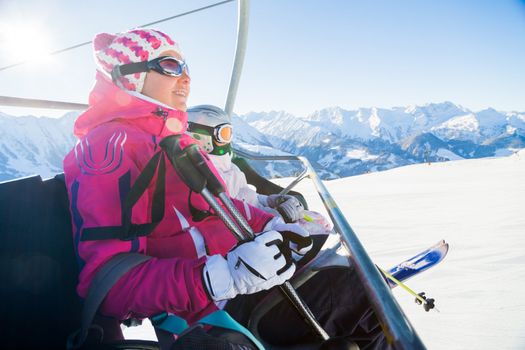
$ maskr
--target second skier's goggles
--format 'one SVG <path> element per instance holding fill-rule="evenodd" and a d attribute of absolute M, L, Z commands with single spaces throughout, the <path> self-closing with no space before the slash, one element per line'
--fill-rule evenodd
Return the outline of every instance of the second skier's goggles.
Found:
<path fill-rule="evenodd" d="M 226 144 L 231 142 L 233 135 L 233 128 L 231 124 L 227 123 L 220 124 L 214 127 L 204 125 L 190 122 L 188 122 L 188 133 L 194 138 L 200 142 L 205 150 L 209 153 L 209 152 L 213 151 L 214 147 L 213 141 L 222 144 Z"/>
<path fill-rule="evenodd" d="M 186 62 L 178 59 L 172 56 L 162 56 L 152 60 L 114 66 L 111 74 L 113 81 L 117 81 L 122 76 L 138 73 L 147 72 L 152 70 L 164 75 L 178 77 L 182 76 L 184 69 L 189 78 L 189 68 Z"/>

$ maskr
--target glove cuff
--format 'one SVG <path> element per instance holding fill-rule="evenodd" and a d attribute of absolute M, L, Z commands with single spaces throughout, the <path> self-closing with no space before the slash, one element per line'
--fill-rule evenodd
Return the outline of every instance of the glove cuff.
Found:
<path fill-rule="evenodd" d="M 269 207 L 268 200 L 268 196 L 260 194 L 258 194 L 257 197 L 259 203 L 264 207 Z"/>
<path fill-rule="evenodd" d="M 285 222 L 295 222 L 303 218 L 304 214 L 304 208 L 302 204 L 299 200 L 294 197 L 292 197 L 278 206 L 277 209 L 279 213 L 283 218 Z"/>
<path fill-rule="evenodd" d="M 203 280 L 208 293 L 214 301 L 227 300 L 234 298 L 238 293 L 236 290 L 233 279 L 230 272 L 228 264 L 225 258 L 218 254 L 208 257 L 203 270 Z"/>
<path fill-rule="evenodd" d="M 275 208 L 278 206 L 282 197 L 281 195 L 275 194 L 270 194 L 272 195 L 268 195 L 266 199 L 267 205 L 268 207 Z"/>

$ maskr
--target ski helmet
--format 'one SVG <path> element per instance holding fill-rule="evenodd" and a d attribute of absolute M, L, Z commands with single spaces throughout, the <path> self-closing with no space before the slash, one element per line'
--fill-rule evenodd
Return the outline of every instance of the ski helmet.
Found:
<path fill-rule="evenodd" d="M 221 108 L 211 105 L 199 105 L 187 109 L 188 119 L 188 134 L 200 142 L 204 149 L 211 154 L 222 155 L 227 153 L 231 153 L 231 142 L 233 135 L 233 129 L 230 118 Z"/>

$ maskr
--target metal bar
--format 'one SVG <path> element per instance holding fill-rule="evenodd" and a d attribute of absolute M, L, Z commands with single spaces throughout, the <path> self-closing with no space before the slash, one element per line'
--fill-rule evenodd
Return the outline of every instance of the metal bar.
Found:
<path fill-rule="evenodd" d="M 0 105 L 6 106 L 10 106 L 32 108 L 62 109 L 65 110 L 84 110 L 90 107 L 86 104 L 65 102 L 48 100 L 32 99 L 13 97 L 4 96 L 0 96 Z"/>
<path fill-rule="evenodd" d="M 328 191 L 309 162 L 305 157 L 291 156 L 261 156 L 234 149 L 235 154 L 254 160 L 299 160 L 307 170 L 308 175 L 313 182 L 332 220 L 335 230 L 340 233 L 342 243 L 348 251 L 360 278 L 365 288 L 378 317 L 381 321 L 388 341 L 397 349 L 426 349 L 423 343 L 394 298 L 388 286 L 357 237 Z"/>
<path fill-rule="evenodd" d="M 287 160 L 300 161 L 299 157 L 294 155 L 273 155 L 269 156 L 261 155 L 257 155 L 235 148 L 234 147 L 234 152 L 235 154 L 245 158 L 256 160 L 264 161 L 268 160 L 285 161 Z"/>
<path fill-rule="evenodd" d="M 236 98 L 238 88 L 242 71 L 247 44 L 249 17 L 249 0 L 238 0 L 238 31 L 235 56 L 229 88 L 224 110 L 231 120 L 231 117 Z"/>
<path fill-rule="evenodd" d="M 305 178 L 309 176 L 308 173 L 307 169 L 305 168 L 301 174 L 295 179 L 278 194 L 280 195 L 284 195 L 286 194 L 301 181 Z"/>
<path fill-rule="evenodd" d="M 342 237 L 342 242 L 345 247 L 350 253 L 350 258 L 355 264 L 356 269 L 375 308 L 374 308 L 379 318 L 384 322 L 386 335 L 394 345 L 396 349 L 425 349 L 425 347 L 414 329 L 393 297 L 390 289 L 369 256 L 354 232 L 348 223 L 334 200 L 320 179 L 308 160 L 304 157 L 298 157 L 304 165 L 308 168 L 310 177 L 314 183 L 317 190 L 333 222 L 335 230 L 340 233 Z"/>

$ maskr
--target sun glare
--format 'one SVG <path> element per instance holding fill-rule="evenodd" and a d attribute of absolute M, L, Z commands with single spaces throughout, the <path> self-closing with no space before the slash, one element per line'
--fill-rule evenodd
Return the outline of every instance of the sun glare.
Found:
<path fill-rule="evenodd" d="M 49 53 L 51 50 L 50 37 L 46 29 L 41 25 L 36 22 L 22 22 L 0 23 L 0 50 L 3 61 L 7 63 L 15 63 L 21 61 L 42 62 L 43 60 L 47 62 L 52 59 Z"/>

